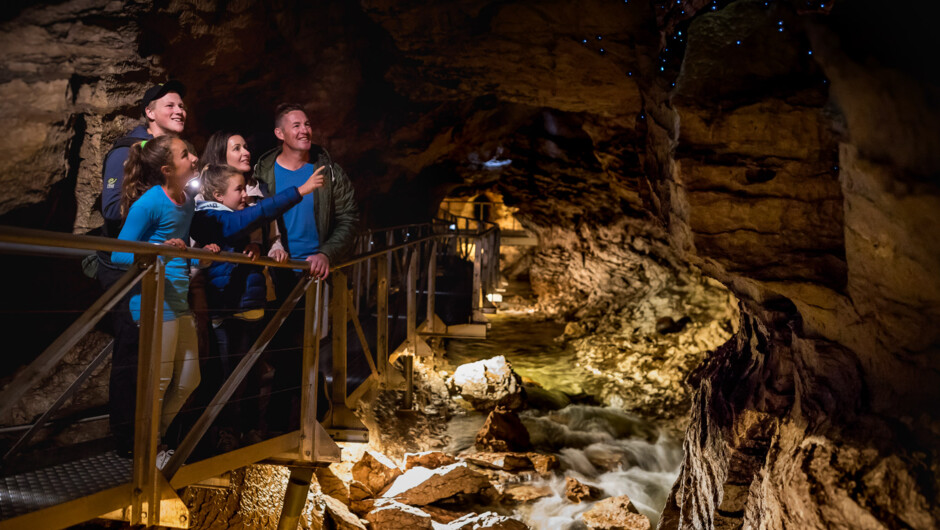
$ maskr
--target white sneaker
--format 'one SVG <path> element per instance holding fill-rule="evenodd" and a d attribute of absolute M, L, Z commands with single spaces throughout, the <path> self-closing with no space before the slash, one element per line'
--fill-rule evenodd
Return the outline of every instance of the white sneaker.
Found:
<path fill-rule="evenodd" d="M 157 453 L 156 460 L 156 467 L 161 470 L 162 470 L 169 461 L 174 454 L 174 450 L 170 449 L 171 450 L 161 450 Z"/>

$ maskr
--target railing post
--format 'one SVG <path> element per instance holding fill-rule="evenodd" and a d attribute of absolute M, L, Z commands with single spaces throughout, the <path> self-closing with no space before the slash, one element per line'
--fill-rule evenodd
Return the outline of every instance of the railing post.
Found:
<path fill-rule="evenodd" d="M 347 394 L 347 328 L 348 294 L 347 277 L 342 270 L 333 271 L 333 283 L 331 291 L 330 310 L 332 314 L 332 374 L 333 378 L 332 385 L 332 399 L 334 414 L 339 407 L 345 407 Z"/>
<path fill-rule="evenodd" d="M 416 287 L 418 264 L 420 257 L 420 249 L 412 249 L 407 268 L 406 285 L 406 327 L 408 348 L 411 353 L 403 358 L 406 382 L 405 398 L 403 404 L 403 409 L 410 410 L 413 404 L 413 367 L 414 357 L 418 354 L 417 335 L 417 302 Z"/>
<path fill-rule="evenodd" d="M 159 494 L 156 459 L 161 408 L 158 396 L 161 357 L 163 316 L 164 266 L 159 258 L 154 256 L 146 258 L 150 263 L 142 280 L 139 350 L 136 409 L 135 414 L 133 478 L 131 524 L 157 525 L 159 521 Z"/>
<path fill-rule="evenodd" d="M 316 428 L 318 399 L 318 385 L 321 303 L 321 279 L 309 285 L 306 291 L 304 333 L 302 368 L 301 415 L 300 451 L 301 459 L 310 462 L 315 460 L 314 450 L 318 445 L 319 429 Z"/>
<path fill-rule="evenodd" d="M 388 304 L 389 282 L 388 278 L 389 268 L 388 260 L 384 258 L 380 258 L 376 261 L 377 267 L 377 289 L 376 293 L 377 303 L 377 342 L 376 351 L 378 370 L 388 385 L 390 375 L 388 363 L 389 350 L 388 349 Z"/>
<path fill-rule="evenodd" d="M 482 275 L 482 262 L 483 251 L 482 238 L 477 238 L 475 244 L 473 266 L 472 302 L 472 318 L 473 322 L 486 322 L 483 313 Z"/>
<path fill-rule="evenodd" d="M 427 315 L 428 331 L 434 332 L 434 326 L 436 311 L 435 303 L 437 259 L 438 243 L 436 239 L 430 243 L 430 255 L 428 269 L 427 296 Z"/>

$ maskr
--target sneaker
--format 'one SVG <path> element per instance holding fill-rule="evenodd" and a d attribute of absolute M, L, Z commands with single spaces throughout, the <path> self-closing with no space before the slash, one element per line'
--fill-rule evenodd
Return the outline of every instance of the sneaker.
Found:
<path fill-rule="evenodd" d="M 170 449 L 171 450 L 161 450 L 157 453 L 156 460 L 156 467 L 161 470 L 162 470 L 169 461 L 174 454 L 174 450 Z"/>

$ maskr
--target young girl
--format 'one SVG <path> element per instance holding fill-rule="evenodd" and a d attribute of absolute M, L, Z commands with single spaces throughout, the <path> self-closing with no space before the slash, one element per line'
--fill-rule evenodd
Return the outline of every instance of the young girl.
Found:
<path fill-rule="evenodd" d="M 186 193 L 186 185 L 193 176 L 196 159 L 181 139 L 166 136 L 132 145 L 124 170 L 121 208 L 127 217 L 118 239 L 164 244 L 184 249 L 194 212 L 194 202 Z M 159 395 L 162 402 L 159 432 L 162 437 L 186 400 L 200 382 L 196 332 L 187 301 L 189 278 L 189 262 L 181 258 L 165 259 L 165 277 Z M 137 294 L 130 298 L 130 308 L 133 319 L 139 324 L 141 312 L 141 295 Z M 131 265 L 135 256 L 131 253 L 114 252 L 111 259 L 115 264 Z M 161 467 L 172 451 L 160 452 L 157 462 Z M 218 251 L 216 246 L 209 250 Z"/>
<path fill-rule="evenodd" d="M 289 187 L 274 196 L 260 201 L 252 207 L 246 209 L 247 199 L 246 184 L 244 174 L 231 166 L 210 164 L 201 173 L 202 193 L 206 201 L 198 203 L 190 235 L 198 245 L 215 243 L 224 251 L 248 253 L 254 259 L 261 253 L 258 245 L 251 242 L 251 232 L 263 224 L 269 222 L 301 201 L 302 196 L 309 194 L 322 185 L 324 180 L 322 168 L 311 175 L 305 183 L 298 187 Z M 228 378 L 257 337 L 266 302 L 266 286 L 261 266 L 216 262 L 207 269 L 209 311 L 224 378 Z M 248 414 L 240 414 L 238 405 L 240 393 L 232 398 L 234 407 L 229 407 L 227 416 L 238 418 L 242 432 L 257 427 L 257 411 L 253 410 Z"/>

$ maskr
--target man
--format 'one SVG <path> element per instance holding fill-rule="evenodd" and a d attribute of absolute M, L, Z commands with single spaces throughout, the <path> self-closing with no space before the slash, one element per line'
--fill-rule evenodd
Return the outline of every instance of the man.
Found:
<path fill-rule="evenodd" d="M 341 167 L 333 162 L 325 149 L 312 143 L 312 128 L 303 107 L 292 102 L 277 106 L 274 133 L 282 145 L 262 155 L 256 165 L 254 177 L 265 183 L 270 196 L 286 186 L 302 184 L 314 171 L 324 168 L 326 183 L 278 219 L 280 232 L 284 237 L 285 248 L 292 259 L 304 259 L 310 263 L 310 273 L 321 278 L 327 278 L 331 266 L 347 255 L 354 245 L 358 221 L 358 210 L 354 197 L 354 189 Z"/>
<path fill-rule="evenodd" d="M 182 99 L 185 94 L 185 88 L 178 80 L 151 86 L 145 93 L 142 102 L 143 123 L 115 142 L 105 158 L 103 166 L 102 213 L 104 218 L 103 235 L 114 238 L 119 235 L 124 219 L 120 211 L 124 166 L 129 154 L 130 146 L 138 142 L 165 135 L 179 136 L 185 126 L 186 112 Z M 139 284 L 115 306 L 112 316 L 114 331 L 114 345 L 109 386 L 110 414 L 110 426 L 118 454 L 130 456 L 133 446 L 134 418 L 135 414 L 139 328 L 130 316 L 128 301 L 131 295 L 139 291 Z M 110 252 L 98 252 L 97 278 L 104 289 L 108 289 L 125 273 L 124 269 L 111 263 Z"/>
<path fill-rule="evenodd" d="M 298 104 L 286 103 L 278 106 L 275 115 L 275 134 L 282 145 L 262 155 L 256 165 L 254 177 L 265 184 L 270 195 L 285 187 L 302 183 L 314 172 L 324 172 L 324 184 L 277 220 L 284 247 L 291 259 L 306 260 L 310 265 L 309 273 L 324 280 L 329 275 L 330 269 L 348 255 L 355 243 L 358 221 L 358 209 L 354 197 L 354 189 L 342 168 L 333 162 L 325 149 L 312 143 L 312 128 L 303 107 Z M 297 416 L 298 408 L 288 390 L 300 384 L 299 355 L 303 334 L 303 312 L 294 312 L 284 325 L 268 361 L 275 369 L 267 415 L 269 431 L 286 432 L 290 427 L 289 416 Z M 275 281 L 279 300 L 283 300 L 297 282 L 299 275 L 285 269 L 275 269 Z M 317 417 L 322 419 L 328 408 L 325 380 L 321 373 Z"/>

